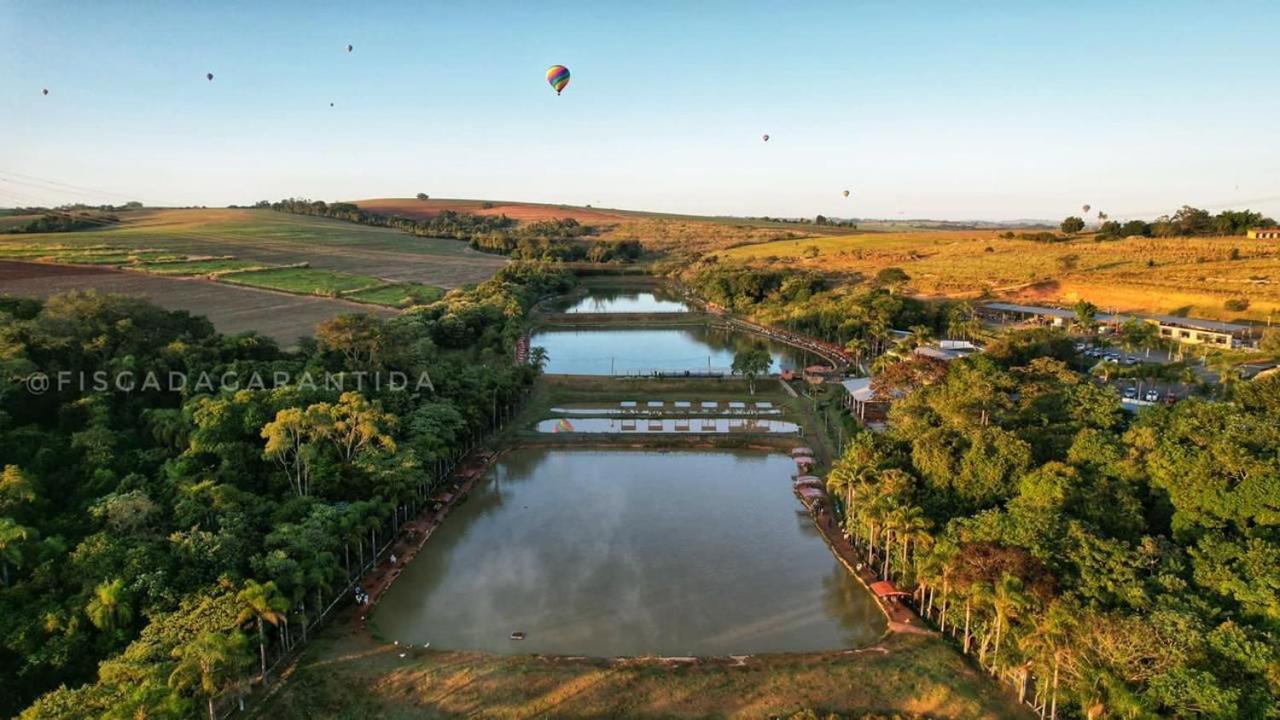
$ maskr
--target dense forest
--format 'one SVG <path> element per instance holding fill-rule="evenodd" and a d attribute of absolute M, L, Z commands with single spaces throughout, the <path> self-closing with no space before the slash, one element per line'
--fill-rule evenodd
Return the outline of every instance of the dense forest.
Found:
<path fill-rule="evenodd" d="M 81 291 L 55 296 L 44 302 L 0 299 L 0 564 L 0 715 L 48 718 L 186 717 L 211 711 L 214 698 L 235 693 L 307 634 L 331 601 L 341 595 L 458 456 L 509 413 L 538 373 L 537 366 L 516 364 L 510 351 L 523 329 L 525 311 L 541 296 L 570 288 L 573 277 L 545 266 L 513 263 L 474 289 L 452 291 L 439 301 L 387 320 L 359 314 L 327 321 L 298 351 L 284 351 L 260 335 L 219 336 L 206 320 L 160 309 L 133 298 Z M 408 378 L 408 383 L 373 382 L 394 372 Z M 171 392 L 175 372 L 187 381 Z M 142 379 L 157 375 L 159 388 Z"/>
<path fill-rule="evenodd" d="M 1280 378 L 1231 385 L 1223 401 L 1188 400 L 1129 416 L 1113 390 L 1072 370 L 1065 361 L 1027 350 L 1050 348 L 1069 357 L 1073 346 L 1061 332 L 1038 330 L 993 344 L 987 353 L 947 365 L 921 358 L 906 360 L 877 389 L 896 397 L 887 434 L 859 433 L 827 480 L 842 509 L 846 529 L 867 553 L 867 564 L 916 593 L 916 606 L 984 667 L 1057 717 L 1190 718 L 1275 718 L 1280 687 Z"/>
<path fill-rule="evenodd" d="M 296 214 L 311 215 L 382 227 L 390 227 L 421 237 L 442 237 L 468 241 L 474 249 L 527 261 L 565 262 L 571 261 L 604 262 L 631 262 L 639 258 L 642 252 L 641 244 L 637 240 L 598 241 L 588 244 L 584 239 L 595 231 L 571 218 L 544 220 L 521 225 L 504 215 L 482 215 L 445 210 L 430 218 L 418 220 L 397 216 L 389 216 L 365 210 L 352 203 L 331 203 L 291 198 L 274 203 L 260 201 L 255 207 Z"/>

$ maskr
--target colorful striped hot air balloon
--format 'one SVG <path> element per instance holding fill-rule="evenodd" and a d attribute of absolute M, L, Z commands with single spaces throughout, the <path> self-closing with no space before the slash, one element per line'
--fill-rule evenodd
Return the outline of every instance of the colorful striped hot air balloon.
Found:
<path fill-rule="evenodd" d="M 554 430 L 555 433 L 564 432 L 574 432 L 575 428 L 569 420 L 564 418 L 560 418 Z"/>
<path fill-rule="evenodd" d="M 546 75 L 547 82 L 554 88 L 558 96 L 569 83 L 570 79 L 570 72 L 568 68 L 562 65 L 553 65 L 547 70 Z"/>

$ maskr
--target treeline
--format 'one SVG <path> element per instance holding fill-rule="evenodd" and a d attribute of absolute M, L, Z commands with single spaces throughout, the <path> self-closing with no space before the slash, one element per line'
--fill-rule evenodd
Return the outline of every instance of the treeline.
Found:
<path fill-rule="evenodd" d="M 262 201 L 253 206 L 288 213 L 325 217 L 374 226 L 394 228 L 420 237 L 441 237 L 468 241 L 472 248 L 525 261 L 546 262 L 586 261 L 591 262 L 632 262 L 642 255 L 642 247 L 638 240 L 598 241 L 589 244 L 583 240 L 595 231 L 572 218 L 551 219 L 519 225 L 506 215 L 481 215 L 445 210 L 430 218 L 414 219 L 371 212 L 350 203 L 331 203 L 291 198 L 274 203 Z"/>
<path fill-rule="evenodd" d="M 1162 216 L 1150 222 L 1136 219 L 1123 222 L 1106 219 L 1105 214 L 1100 214 L 1101 223 L 1093 237 L 1097 240 L 1113 240 L 1131 237 L 1180 237 L 1245 235 L 1249 229 L 1276 226 L 1275 220 L 1250 210 L 1224 210 L 1215 215 L 1206 210 L 1188 206 L 1184 206 L 1172 215 Z M 1043 242 L 1065 242 L 1087 227 L 1085 220 L 1077 216 L 1069 216 L 1061 224 L 1062 235 L 1050 232 L 1022 233 L 1005 232 L 999 236 L 1006 239 L 1016 238 Z"/>
<path fill-rule="evenodd" d="M 212 712 L 217 697 L 236 692 L 307 635 L 331 601 L 340 597 L 442 480 L 449 465 L 512 410 L 539 370 L 513 361 L 511 349 L 522 332 L 525 312 L 540 297 L 570 288 L 572 276 L 545 266 L 513 263 L 486 282 L 390 319 L 348 314 L 327 322 L 295 352 L 256 335 L 220 336 L 204 318 L 163 311 L 138 299 L 83 291 L 55 296 L 44 302 L 0 300 L 0 540 L 0 715 L 33 718 L 132 717 L 177 718 Z M 100 372 L 110 379 L 134 372 L 132 391 L 77 381 Z M 180 372 L 189 382 L 179 393 L 142 384 L 148 371 L 165 383 Z M 235 386 L 201 388 L 196 378 L 234 379 Z M 36 372 L 55 378 L 53 386 L 32 385 Z M 409 379 L 406 386 L 385 381 L 394 371 Z"/>
<path fill-rule="evenodd" d="M 1217 236 L 1244 235 L 1251 228 L 1276 226 L 1274 220 L 1259 213 L 1248 210 L 1226 210 L 1212 216 L 1209 211 L 1188 206 L 1184 206 L 1171 216 L 1162 216 L 1151 222 L 1133 220 L 1122 223 L 1115 221 L 1104 222 L 1098 230 L 1099 239 L 1113 239 L 1134 236 L 1163 237 L 1186 236 Z"/>
<path fill-rule="evenodd" d="M 767 222 L 787 224 L 810 225 L 837 227 L 853 229 L 857 229 L 857 222 L 853 220 L 843 220 L 835 218 L 829 218 L 820 214 L 811 219 L 807 218 L 778 218 L 767 216 L 763 216 L 756 218 L 747 218 L 751 220 L 758 220 Z"/>
<path fill-rule="evenodd" d="M 390 216 L 365 210 L 352 203 L 328 203 L 303 199 L 290 198 L 274 203 L 260 201 L 255 207 L 296 214 L 324 217 L 373 226 L 394 228 L 418 236 L 451 238 L 461 240 L 469 240 L 478 234 L 501 231 L 515 226 L 516 222 L 504 215 L 481 215 L 445 210 L 432 217 L 424 219 L 415 219 L 398 216 Z"/>
<path fill-rule="evenodd" d="M 834 285 L 816 272 L 779 269 L 757 269 L 740 266 L 701 265 L 685 272 L 681 280 L 700 297 L 721 307 L 741 313 L 760 323 L 786 328 L 845 348 L 859 360 L 881 354 L 896 343 L 895 328 L 911 328 L 921 341 L 934 336 L 971 337 L 979 331 L 979 322 L 966 304 L 922 301 L 898 291 L 910 278 L 898 267 L 885 268 L 871 282 Z"/>
<path fill-rule="evenodd" d="M 1046 718 L 1274 718 L 1280 691 L 1280 526 L 1276 511 L 1280 490 L 1280 379 L 1236 384 L 1224 402 L 1193 400 L 1151 409 L 1130 421 L 1113 390 L 1072 371 L 1065 362 L 1027 349 L 1070 354 L 1070 340 L 1060 333 L 1039 329 L 990 346 L 991 352 L 944 365 L 923 359 L 905 360 L 884 393 L 906 393 L 893 405 L 887 434 L 860 433 L 834 467 L 828 482 L 846 524 L 873 569 L 914 594 L 915 606 L 985 668 L 1033 702 Z"/>
<path fill-rule="evenodd" d="M 5 232 L 13 234 L 36 233 L 51 233 L 98 229 L 119 222 L 119 216 L 110 213 L 64 212 L 47 212 L 39 218 L 18 226 L 9 229 Z"/>
<path fill-rule="evenodd" d="M 597 240 L 589 244 L 578 239 L 594 234 L 592 229 L 571 218 L 532 222 L 510 229 L 473 236 L 470 243 L 474 249 L 509 256 L 515 259 L 564 262 L 634 262 L 643 254 L 643 248 L 639 241 L 633 239 L 609 241 Z"/>

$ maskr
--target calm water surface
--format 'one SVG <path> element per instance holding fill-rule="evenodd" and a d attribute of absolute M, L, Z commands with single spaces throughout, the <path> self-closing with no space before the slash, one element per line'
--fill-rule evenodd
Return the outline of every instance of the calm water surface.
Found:
<path fill-rule="evenodd" d="M 521 449 L 505 455 L 483 484 L 450 516 L 380 602 L 371 620 L 384 638 L 445 649 L 476 649 L 502 653 L 538 653 L 594 655 L 710 655 L 847 648 L 873 642 L 884 630 L 884 620 L 871 599 L 831 555 L 789 489 L 793 463 L 784 455 L 730 451 L 686 452 Z M 523 642 L 509 639 L 515 631 L 528 633 Z"/>
<path fill-rule="evenodd" d="M 557 312 L 576 313 L 680 313 L 689 311 L 689 306 L 668 290 L 660 289 L 596 288 L 589 288 L 585 297 L 565 301 L 552 307 Z"/>
<path fill-rule="evenodd" d="M 710 328 L 703 324 L 677 328 L 599 329 L 556 329 L 539 332 L 532 337 L 531 344 L 547 349 L 549 361 L 545 369 L 547 373 L 595 375 L 647 373 L 656 370 L 670 372 L 714 370 L 727 373 L 732 364 L 734 353 L 763 341 L 773 357 L 771 372 L 802 367 L 817 359 L 789 346 L 740 333 Z"/>

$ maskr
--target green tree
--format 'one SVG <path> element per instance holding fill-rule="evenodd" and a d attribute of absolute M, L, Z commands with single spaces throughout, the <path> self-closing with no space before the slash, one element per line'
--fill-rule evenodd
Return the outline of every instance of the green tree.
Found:
<path fill-rule="evenodd" d="M 731 369 L 733 374 L 742 375 L 747 378 L 750 394 L 754 395 L 756 378 L 761 375 L 766 374 L 772 364 L 772 357 L 766 348 L 760 344 L 751 348 L 737 352 L 734 357 Z"/>
<path fill-rule="evenodd" d="M 124 586 L 123 578 L 117 578 L 100 584 L 95 589 L 94 594 L 86 607 L 86 613 L 93 625 L 101 630 L 110 631 L 126 625 L 132 620 L 133 614 Z"/>
<path fill-rule="evenodd" d="M 245 638 L 239 631 L 228 634 L 205 632 L 190 642 L 179 646 L 174 650 L 173 655 L 177 662 L 169 677 L 169 686 L 178 691 L 190 691 L 205 698 L 209 720 L 216 720 L 214 701 L 219 694 L 233 685 L 249 663 L 248 645 Z"/>
<path fill-rule="evenodd" d="M 24 564 L 24 555 L 23 550 L 26 544 L 37 537 L 38 533 L 32 528 L 21 525 L 11 518 L 5 517 L 0 517 L 0 577 L 6 587 L 10 584 L 10 568 L 21 568 Z"/>
<path fill-rule="evenodd" d="M 267 675 L 265 622 L 277 627 L 285 620 L 289 605 L 288 599 L 281 594 L 274 582 L 259 583 L 253 580 L 248 580 L 236 596 L 242 606 L 235 622 L 243 623 L 251 620 L 255 622 L 259 641 L 261 670 L 260 679 L 264 685 L 267 681 Z"/>
<path fill-rule="evenodd" d="M 1082 231 L 1085 227 L 1085 221 L 1081 218 L 1077 216 L 1069 216 L 1062 221 L 1060 228 L 1066 235 L 1073 235 Z"/>

